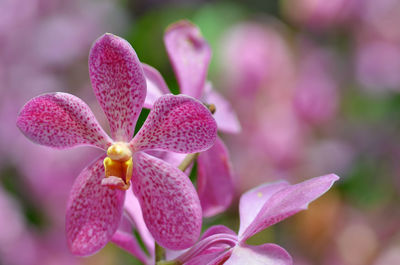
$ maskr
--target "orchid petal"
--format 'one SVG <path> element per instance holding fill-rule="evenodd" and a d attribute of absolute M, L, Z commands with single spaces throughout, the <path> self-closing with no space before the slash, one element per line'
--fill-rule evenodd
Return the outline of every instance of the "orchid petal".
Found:
<path fill-rule="evenodd" d="M 69 200 L 67 205 L 66 222 L 66 230 L 68 245 L 73 254 L 83 256 L 92 254 L 104 247 L 111 238 L 117 229 L 122 216 L 125 192 L 118 189 L 111 189 L 101 185 L 101 181 L 104 177 L 103 156 L 83 170 L 77 178 L 72 188 Z"/>
<path fill-rule="evenodd" d="M 213 216 L 222 212 L 228 208 L 233 198 L 235 190 L 233 179 L 233 175 L 228 152 L 227 149 L 221 139 L 218 137 L 213 147 L 206 151 L 201 153 L 198 158 L 197 170 L 198 174 L 197 183 L 197 190 L 201 203 L 204 217 L 208 217 Z"/>
<path fill-rule="evenodd" d="M 224 265 L 236 265 L 240 264 L 247 265 L 245 264 L 258 265 L 289 265 L 293 264 L 292 258 L 288 252 L 279 246 L 274 244 L 262 244 L 264 245 L 252 246 L 248 245 L 240 246 L 236 246 L 233 250 L 231 255 Z"/>
<path fill-rule="evenodd" d="M 100 148 L 105 149 L 111 144 L 111 140 L 100 126 L 89 107 L 80 99 L 70 94 L 57 92 L 41 95 L 32 99 L 26 103 L 20 112 L 17 119 L 17 127 L 31 140 L 36 143 L 60 149 L 81 145 L 93 145 Z"/>
<path fill-rule="evenodd" d="M 129 219 L 130 217 L 132 222 L 133 221 L 135 228 L 138 232 L 139 233 L 144 244 L 150 253 L 154 253 L 154 240 L 144 221 L 143 216 L 142 210 L 139 202 L 137 198 L 131 189 L 130 189 L 126 191 L 126 197 L 125 201 L 124 208 L 127 212 L 129 215 Z"/>
<path fill-rule="evenodd" d="M 241 196 L 239 206 L 240 221 L 239 236 L 249 227 L 261 210 L 265 204 L 275 193 L 284 188 L 290 186 L 289 182 L 283 181 L 279 181 L 277 182 L 264 184 L 250 190 L 245 193 Z"/>
<path fill-rule="evenodd" d="M 164 94 L 169 94 L 170 92 L 168 87 L 160 73 L 154 68 L 146 64 L 142 64 L 144 74 L 146 78 L 147 89 L 147 93 L 144 105 L 145 108 L 151 109 L 153 106 L 155 101 Z"/>
<path fill-rule="evenodd" d="M 136 152 L 133 158 L 133 169 L 132 188 L 140 203 L 146 225 L 156 241 L 162 246 L 171 249 L 183 249 L 189 247 L 195 243 L 200 234 L 202 218 L 200 202 L 193 186 L 188 177 L 178 169 L 159 159 L 148 155 L 143 152 Z"/>
<path fill-rule="evenodd" d="M 257 215 L 247 227 L 241 227 L 239 234 L 239 238 L 242 242 L 264 229 L 302 210 L 307 209 L 309 203 L 316 199 L 329 190 L 335 181 L 336 181 L 340 178 L 334 174 L 330 174 L 305 181 L 295 185 L 290 185 L 279 190 L 275 194 L 271 195 L 267 194 L 265 197 L 269 197 L 264 200 L 264 204 Z M 247 215 L 247 210 L 240 206 L 240 216 L 242 217 Z M 264 197 L 263 193 L 259 193 L 258 189 L 250 191 L 258 196 Z M 255 197 L 253 193 L 253 198 Z"/>
<path fill-rule="evenodd" d="M 214 225 L 206 230 L 203 234 L 201 238 L 201 240 L 207 237 L 217 234 L 228 234 L 236 236 L 236 233 L 229 228 L 223 225 Z"/>
<path fill-rule="evenodd" d="M 142 150 L 159 149 L 181 153 L 189 153 L 205 151 L 214 144 L 217 134 L 217 125 L 210 111 L 200 102 L 190 97 L 183 95 L 164 95 L 156 101 L 147 119 L 141 129 L 130 143 L 132 149 L 138 151 Z"/>
<path fill-rule="evenodd" d="M 232 249 L 231 249 L 227 251 L 216 250 L 207 252 L 207 253 L 200 255 L 194 257 L 184 264 L 187 265 L 216 265 L 225 264 L 224 261 L 228 259 L 232 253 Z"/>
<path fill-rule="evenodd" d="M 108 33 L 96 40 L 91 49 L 89 57 L 89 69 L 91 82 L 97 98 L 106 115 L 110 125 L 112 137 L 117 141 L 128 141 L 132 138 L 136 121 L 139 115 L 146 96 L 146 82 L 140 62 L 133 48 L 126 40 Z"/>
<path fill-rule="evenodd" d="M 112 242 L 121 248 L 125 250 L 131 254 L 144 264 L 151 264 L 150 262 L 150 258 L 146 256 L 146 255 L 141 248 L 136 239 L 132 235 L 125 232 L 119 231 L 117 231 L 113 236 L 111 239 Z"/>
<path fill-rule="evenodd" d="M 180 21 L 168 27 L 164 36 L 164 41 L 168 55 L 170 59 L 182 93 L 198 99 L 202 96 L 211 55 L 211 50 L 208 44 L 202 36 L 200 30 L 193 24 L 187 21 Z"/>
<path fill-rule="evenodd" d="M 239 133 L 241 130 L 241 126 L 237 116 L 230 103 L 221 95 L 213 89 L 211 83 L 206 84 L 205 92 L 202 100 L 208 104 L 214 104 L 216 108 L 214 115 L 213 115 L 217 123 L 219 130 L 228 133 Z"/>

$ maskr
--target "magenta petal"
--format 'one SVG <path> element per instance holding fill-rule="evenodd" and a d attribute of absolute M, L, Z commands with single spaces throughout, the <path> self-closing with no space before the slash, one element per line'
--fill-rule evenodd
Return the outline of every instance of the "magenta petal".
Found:
<path fill-rule="evenodd" d="M 204 217 L 209 217 L 220 213 L 228 208 L 233 198 L 235 190 L 234 185 L 233 175 L 228 152 L 221 139 L 218 137 L 213 147 L 206 151 L 201 153 L 198 158 L 197 171 L 198 172 L 197 187 L 198 194 L 200 199 Z"/>
<path fill-rule="evenodd" d="M 101 181 L 104 177 L 103 156 L 82 171 L 74 183 L 67 206 L 66 219 L 66 233 L 69 248 L 73 254 L 83 256 L 90 255 L 101 249 L 111 238 L 117 229 L 122 216 L 125 192 L 118 189 L 111 189 L 101 185 Z"/>
<path fill-rule="evenodd" d="M 202 36 L 200 30 L 193 24 L 187 21 L 180 21 L 168 27 L 164 36 L 164 41 L 167 51 L 169 57 L 176 75 L 180 87 L 181 93 L 191 96 L 198 99 L 202 96 L 211 55 L 211 50 L 208 44 Z"/>
<path fill-rule="evenodd" d="M 144 221 L 141 207 L 139 202 L 137 198 L 133 193 L 134 192 L 130 189 L 126 191 L 126 196 L 125 200 L 124 209 L 129 216 L 129 217 L 134 224 L 135 229 L 138 231 L 143 242 L 147 249 L 150 253 L 154 253 L 154 240 L 146 225 Z"/>
<path fill-rule="evenodd" d="M 264 184 L 250 190 L 245 193 L 241 196 L 239 206 L 240 222 L 239 235 L 241 235 L 249 226 L 254 220 L 261 210 L 266 202 L 270 199 L 270 197 L 280 190 L 291 185 L 285 181 L 279 181 L 277 182 Z"/>
<path fill-rule="evenodd" d="M 150 259 L 150 258 L 146 256 L 146 255 L 141 248 L 135 237 L 131 234 L 125 233 L 127 232 L 117 231 L 112 237 L 111 241 L 115 244 L 121 248 L 125 250 L 142 262 L 142 263 L 147 264 L 151 264 Z"/>
<path fill-rule="evenodd" d="M 217 234 L 228 234 L 236 236 L 236 233 L 229 228 L 223 225 L 216 225 L 207 229 L 203 234 L 201 238 L 201 240 L 207 237 Z"/>
<path fill-rule="evenodd" d="M 193 186 L 188 177 L 178 169 L 161 160 L 138 151 L 134 156 L 133 165 L 133 172 L 132 187 L 141 205 L 144 219 L 148 228 L 155 239 L 162 246 L 174 250 L 187 248 L 194 244 L 199 236 L 201 228 L 202 219 L 200 202 Z"/>
<path fill-rule="evenodd" d="M 210 111 L 199 101 L 184 95 L 164 95 L 156 101 L 147 119 L 141 129 L 130 143 L 131 147 L 135 150 L 140 150 L 161 149 L 174 152 L 183 153 L 189 153 L 205 151 L 214 144 L 217 134 L 217 125 Z"/>
<path fill-rule="evenodd" d="M 216 108 L 216 112 L 213 115 L 217 123 L 219 130 L 228 133 L 239 133 L 241 130 L 241 126 L 239 122 L 238 118 L 230 103 L 222 96 L 213 89 L 209 82 L 206 86 L 205 92 L 202 100 L 208 104 L 214 104 Z"/>
<path fill-rule="evenodd" d="M 91 82 L 97 98 L 106 115 L 109 122 L 113 139 L 117 141 L 128 141 L 132 138 L 136 121 L 139 115 L 146 96 L 146 82 L 140 61 L 131 45 L 125 40 L 112 34 L 106 33 L 94 42 L 89 55 L 89 69 Z"/>
<path fill-rule="evenodd" d="M 330 189 L 334 182 L 340 178 L 334 174 L 330 174 L 305 181 L 295 185 L 290 185 L 277 190 L 273 195 L 271 191 L 265 194 L 258 188 L 246 193 L 247 197 L 245 203 L 250 207 L 246 207 L 240 202 L 240 210 L 241 222 L 246 219 L 245 223 L 253 219 L 247 227 L 244 225 L 240 227 L 239 234 L 239 238 L 242 242 L 264 229 L 302 210 L 307 209 L 309 203 L 316 199 Z M 255 217 L 253 217 L 256 212 L 257 211 L 250 206 L 257 204 L 256 208 L 258 208 L 261 200 L 255 198 L 258 197 L 262 198 L 265 196 L 264 204 Z M 253 205 L 251 202 L 250 195 L 253 199 Z"/>
<path fill-rule="evenodd" d="M 17 118 L 17 126 L 28 138 L 36 143 L 57 148 L 67 148 L 80 145 L 93 145 L 106 150 L 111 143 L 111 140 L 100 126 L 89 107 L 80 99 L 70 94 L 57 92 L 57 93 L 44 94 L 34 98 L 27 102 L 20 112 Z"/>
<path fill-rule="evenodd" d="M 231 254 L 232 250 L 230 248 L 230 250 L 223 252 L 225 251 L 214 250 L 216 251 L 211 251 L 208 253 L 197 256 L 194 257 L 184 264 L 187 265 L 216 265 L 225 264 L 224 261 L 228 259 Z M 246 263 L 239 263 L 235 265 L 244 264 L 248 264 Z"/>
<path fill-rule="evenodd" d="M 145 100 L 144 107 L 150 109 L 153 107 L 155 101 L 164 94 L 169 94 L 170 92 L 168 87 L 160 73 L 154 68 L 146 64 L 142 64 L 143 70 L 146 78 L 147 90 L 146 98 Z"/>
<path fill-rule="evenodd" d="M 288 252 L 279 246 L 274 244 L 262 244 L 264 245 L 253 246 L 247 245 L 239 246 L 239 245 L 234 248 L 231 255 L 224 265 L 237 265 L 241 264 L 262 265 L 289 265 L 293 264 L 292 259 Z"/>

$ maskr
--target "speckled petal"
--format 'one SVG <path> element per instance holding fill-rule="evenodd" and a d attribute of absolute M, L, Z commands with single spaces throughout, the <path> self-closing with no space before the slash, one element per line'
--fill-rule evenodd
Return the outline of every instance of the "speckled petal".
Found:
<path fill-rule="evenodd" d="M 247 264 L 256 265 L 289 265 L 293 264 L 292 259 L 289 253 L 285 250 L 279 246 L 274 244 L 262 244 L 264 245 L 252 246 L 248 245 L 236 246 L 233 250 L 231 255 L 224 265 L 243 265 Z"/>
<path fill-rule="evenodd" d="M 212 85 L 208 82 L 205 89 L 204 97 L 203 95 L 203 101 L 208 104 L 214 104 L 216 108 L 216 112 L 213 115 L 217 123 L 219 130 L 228 133 L 239 133 L 241 130 L 241 126 L 239 122 L 238 118 L 230 103 L 221 95 L 212 89 Z"/>
<path fill-rule="evenodd" d="M 146 78 L 147 90 L 146 98 L 145 100 L 144 107 L 150 109 L 153 107 L 155 101 L 164 94 L 169 94 L 170 92 L 168 87 L 160 73 L 154 68 L 146 64 L 142 64 L 143 70 Z"/>
<path fill-rule="evenodd" d="M 134 156 L 133 165 L 133 176 L 132 187 L 135 194 L 138 198 L 142 208 L 144 219 L 148 228 L 157 242 L 162 246 L 174 250 L 187 248 L 193 245 L 197 240 L 200 234 L 202 219 L 200 202 L 193 186 L 188 177 L 178 169 L 161 160 L 141 152 L 137 152 Z"/>
<path fill-rule="evenodd" d="M 97 98 L 106 115 L 109 122 L 113 139 L 117 141 L 128 141 L 132 138 L 136 121 L 141 111 L 146 95 L 146 82 L 140 61 L 131 45 L 125 40 L 112 34 L 106 33 L 94 42 L 89 55 L 89 72 L 92 85 Z"/>
<path fill-rule="evenodd" d="M 202 36 L 200 30 L 193 24 L 187 21 L 180 21 L 168 27 L 164 36 L 164 41 L 167 51 L 169 57 L 176 75 L 180 87 L 181 93 L 192 96 L 198 99 L 202 96 L 211 55 L 211 50 L 208 44 Z"/>
<path fill-rule="evenodd" d="M 105 149 L 111 144 L 111 140 L 100 126 L 89 107 L 80 99 L 70 94 L 57 92 L 41 95 L 32 99 L 26 103 L 20 112 L 17 119 L 17 127 L 31 140 L 36 143 L 56 148 L 62 149 L 80 145 L 93 145 Z"/>
<path fill-rule="evenodd" d="M 210 111 L 199 101 L 184 95 L 164 95 L 156 101 L 147 119 L 141 129 L 130 143 L 133 150 L 140 150 L 161 149 L 174 152 L 183 153 L 191 153 L 204 151 L 211 147 L 214 143 L 217 135 L 217 125 Z"/>
<path fill-rule="evenodd" d="M 118 189 L 112 189 L 101 185 L 101 181 L 104 176 L 104 170 L 103 163 L 104 155 L 83 170 L 76 180 L 73 186 L 67 206 L 66 221 L 66 231 L 68 246 L 73 254 L 81 256 L 91 255 L 106 245 L 117 229 L 122 216 L 125 192 Z"/>
<path fill-rule="evenodd" d="M 271 195 L 267 194 L 264 204 L 257 215 L 252 221 L 247 228 L 243 228 L 239 230 L 239 240 L 243 242 L 250 237 L 264 229 L 302 210 L 307 209 L 308 204 L 322 195 L 331 188 L 334 182 L 340 178 L 334 174 L 330 174 L 305 181 L 295 185 L 290 185 L 279 190 L 275 193 Z M 245 216 L 250 216 L 254 210 L 240 206 L 240 214 L 241 218 Z M 263 193 L 259 194 L 259 190 L 255 189 L 250 192 L 256 193 L 252 197 L 264 197 Z M 256 198 L 254 201 L 259 202 Z"/>
<path fill-rule="evenodd" d="M 210 217 L 225 211 L 229 206 L 233 198 L 235 189 L 234 185 L 233 174 L 228 152 L 224 144 L 218 136 L 217 139 L 213 147 L 206 151 L 201 153 L 198 158 L 197 170 L 198 174 L 197 183 L 197 190 L 200 199 L 204 217 Z"/>

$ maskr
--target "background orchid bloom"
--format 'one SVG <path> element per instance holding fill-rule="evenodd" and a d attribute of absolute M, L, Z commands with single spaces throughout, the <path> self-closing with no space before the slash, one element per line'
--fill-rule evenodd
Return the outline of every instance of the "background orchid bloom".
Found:
<path fill-rule="evenodd" d="M 147 150 L 158 149 L 182 153 L 189 153 L 205 151 L 215 143 L 217 126 L 209 110 L 200 102 L 188 96 L 181 96 L 166 95 L 158 99 L 142 128 L 132 140 L 134 128 L 146 95 L 146 83 L 142 68 L 135 52 L 129 43 L 123 39 L 111 34 L 104 34 L 93 44 L 89 57 L 89 72 L 95 94 L 109 121 L 112 139 L 102 129 L 88 106 L 80 99 L 70 94 L 64 93 L 45 94 L 32 99 L 22 109 L 17 120 L 17 126 L 30 139 L 39 144 L 61 149 L 82 145 L 88 145 L 107 150 L 107 154 L 101 156 L 83 170 L 74 183 L 67 206 L 66 229 L 68 244 L 73 254 L 80 255 L 90 255 L 102 248 L 111 238 L 117 229 L 121 219 L 126 191 L 132 177 L 132 188 L 141 205 L 144 221 L 155 240 L 163 246 L 173 249 L 189 248 L 197 239 L 201 228 L 201 205 L 191 181 L 178 169 L 163 161 L 142 152 Z"/>
<path fill-rule="evenodd" d="M 330 174 L 305 181 L 295 185 L 291 185 L 287 182 L 283 181 L 261 185 L 247 192 L 242 195 L 239 203 L 240 223 L 239 233 L 237 234 L 225 226 L 220 225 L 209 228 L 203 235 L 201 240 L 188 251 L 175 259 L 187 265 L 218 264 L 232 264 L 237 265 L 241 264 L 264 265 L 288 265 L 293 263 L 291 257 L 287 251 L 277 245 L 269 243 L 255 246 L 246 244 L 246 240 L 266 228 L 287 218 L 308 207 L 309 203 L 321 196 L 330 189 L 333 183 L 340 178 L 334 174 Z"/>
<path fill-rule="evenodd" d="M 188 95 L 198 99 L 207 104 L 213 104 L 216 108 L 214 115 L 219 130 L 230 133 L 238 133 L 241 129 L 238 119 L 229 102 L 213 89 L 211 83 L 206 80 L 211 54 L 211 50 L 208 44 L 197 27 L 188 21 L 180 21 L 173 24 L 168 27 L 164 36 L 164 43 L 182 94 Z M 231 203 L 235 191 L 232 169 L 228 151 L 222 140 L 218 138 L 214 146 L 208 150 L 200 154 L 197 161 L 197 188 L 203 211 L 203 216 L 208 217 L 215 215 L 224 211 Z M 159 72 L 150 66 L 144 65 L 143 67 L 150 93 L 146 96 L 145 106 L 152 108 L 153 102 L 159 97 L 164 94 L 169 93 L 168 87 Z M 167 161 L 174 158 L 168 157 Z"/>

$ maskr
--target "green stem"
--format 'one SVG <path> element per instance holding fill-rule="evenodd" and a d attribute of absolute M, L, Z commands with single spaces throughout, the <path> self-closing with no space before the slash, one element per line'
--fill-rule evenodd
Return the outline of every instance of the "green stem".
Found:
<path fill-rule="evenodd" d="M 155 258 L 156 264 L 161 261 L 165 259 L 165 249 L 155 242 Z"/>
<path fill-rule="evenodd" d="M 160 261 L 155 264 L 157 265 L 182 265 L 182 263 L 178 261 L 172 260 L 170 261 Z"/>
<path fill-rule="evenodd" d="M 181 163 L 178 167 L 180 170 L 184 172 L 197 158 L 199 154 L 200 153 L 191 153 L 193 154 L 188 154 Z"/>

